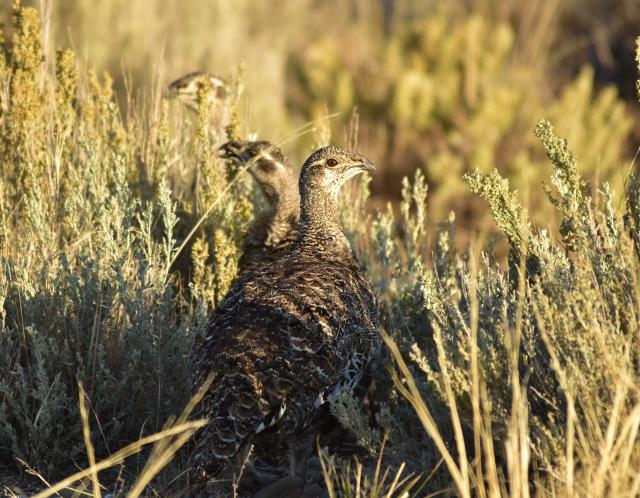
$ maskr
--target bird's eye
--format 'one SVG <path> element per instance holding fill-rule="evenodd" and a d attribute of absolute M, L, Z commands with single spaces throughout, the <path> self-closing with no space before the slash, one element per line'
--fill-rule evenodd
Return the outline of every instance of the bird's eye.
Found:
<path fill-rule="evenodd" d="M 333 158 L 329 158 L 326 162 L 327 166 L 330 167 L 334 167 L 338 165 L 338 161 L 337 160 Z"/>
<path fill-rule="evenodd" d="M 226 89 L 222 86 L 217 86 L 216 89 L 216 97 L 222 99 L 226 98 L 227 97 L 227 93 Z"/>
<path fill-rule="evenodd" d="M 276 166 L 270 162 L 262 161 L 259 166 L 259 169 L 265 173 L 265 174 L 269 174 L 274 172 Z"/>

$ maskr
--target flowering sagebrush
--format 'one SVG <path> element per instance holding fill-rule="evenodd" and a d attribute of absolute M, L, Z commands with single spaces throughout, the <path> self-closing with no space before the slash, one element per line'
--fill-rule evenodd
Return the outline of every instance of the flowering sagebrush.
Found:
<path fill-rule="evenodd" d="M 560 231 L 538 224 L 515 189 L 518 179 L 493 169 L 497 145 L 515 125 L 510 112 L 488 132 L 481 128 L 495 116 L 494 98 L 513 111 L 524 95 L 495 84 L 512 47 L 513 31 L 502 25 L 492 41 L 485 21 L 473 17 L 449 35 L 440 17 L 427 27 L 417 26 L 392 37 L 384 62 L 398 69 L 398 81 L 384 82 L 393 98 L 380 119 L 424 130 L 437 119 L 451 126 L 450 117 L 463 108 L 468 133 L 478 144 L 471 156 L 480 169 L 471 170 L 467 156 L 448 169 L 455 196 L 463 182 L 487 203 L 496 226 L 510 245 L 506 268 L 479 242 L 462 251 L 457 247 L 453 213 L 429 237 L 427 183 L 434 164 L 403 181 L 398 217 L 391 208 L 368 214 L 369 179 L 359 179 L 340 199 L 342 223 L 360 262 L 378 291 L 386 348 L 373 363 L 365 401 L 347 393 L 332 404 L 332 412 L 370 454 L 382 453 L 378 462 L 347 463 L 320 450 L 330 496 L 406 496 L 452 488 L 459 496 L 634 496 L 640 489 L 639 303 L 640 183 L 634 175 L 627 181 L 625 213 L 621 211 L 607 182 L 593 191 L 583 173 L 592 173 L 598 160 L 570 152 L 572 143 L 559 136 L 548 120 L 526 131 L 542 143 L 526 144 L 512 164 L 531 169 L 545 152 L 553 173 L 538 195 L 550 202 L 544 210 L 561 219 Z M 14 37 L 0 46 L 0 464 L 14 466 L 20 458 L 51 478 L 88 463 L 86 437 L 99 458 L 164 426 L 190 400 L 190 355 L 205 327 L 209 314 L 234 279 L 244 235 L 260 198 L 239 170 L 229 169 L 213 152 L 225 137 L 210 127 L 210 108 L 202 95 L 195 124 L 182 136 L 171 127 L 169 104 L 159 95 L 152 95 L 153 106 L 121 116 L 109 76 L 79 69 L 72 51 L 58 51 L 54 68 L 46 69 L 37 11 L 14 3 Z M 631 124 L 614 97 L 595 93 L 583 73 L 567 93 L 581 96 L 583 130 L 609 141 L 603 172 L 619 168 L 619 147 Z M 334 49 L 320 51 L 322 72 L 316 73 L 302 60 L 299 77 L 319 99 L 330 90 L 335 104 L 350 106 L 357 95 L 379 111 L 383 92 L 362 97 Z M 460 47 L 468 31 L 470 41 L 482 39 L 479 80 L 462 85 Z M 454 157 L 461 140 L 450 127 L 437 162 Z M 441 71 L 454 80 L 456 91 L 434 85 Z M 241 133 L 237 109 L 232 109 L 228 137 Z M 451 57 L 435 75 L 428 74 L 427 65 Z M 90 413 L 92 432 L 83 435 L 82 420 Z M 582 151 L 588 150 L 583 133 L 575 132 Z M 171 474 L 179 483 L 184 468 Z M 390 472 L 379 475 L 383 459 Z"/>

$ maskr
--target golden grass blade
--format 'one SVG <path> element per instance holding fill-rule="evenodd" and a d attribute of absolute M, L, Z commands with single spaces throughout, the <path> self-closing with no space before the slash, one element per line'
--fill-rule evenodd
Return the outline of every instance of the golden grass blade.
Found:
<path fill-rule="evenodd" d="M 139 476 L 134 485 L 128 493 L 128 498 L 136 498 L 141 495 L 144 490 L 147 486 L 166 465 L 171 461 L 175 454 L 189 439 L 193 433 L 191 430 L 178 435 L 172 443 L 165 447 L 163 451 L 152 459 Z"/>
<path fill-rule="evenodd" d="M 85 403 L 85 398 L 86 394 L 84 390 L 82 381 L 78 381 L 80 413 L 82 424 L 83 435 L 87 452 L 90 470 L 96 468 L 95 451 L 91 439 L 88 412 Z M 93 486 L 93 492 L 96 498 L 101 498 L 101 488 L 97 472 L 93 470 L 91 474 L 91 478 Z"/>
<path fill-rule="evenodd" d="M 129 498 L 137 498 L 158 473 L 169 463 L 175 454 L 189 439 L 194 431 L 185 431 L 184 433 L 178 434 L 176 438 L 169 437 L 159 440 L 154 447 L 143 469 L 138 478 L 129 492 Z M 213 373 L 209 375 L 205 381 L 188 403 L 174 423 L 170 421 L 166 424 L 165 429 L 169 429 L 169 425 L 179 425 L 185 423 L 197 405 L 205 395 L 214 379 Z"/>
<path fill-rule="evenodd" d="M 412 405 L 428 435 L 434 442 L 438 450 L 442 456 L 449 471 L 453 479 L 456 490 L 463 498 L 470 498 L 470 494 L 468 486 L 468 482 L 463 481 L 462 474 L 451 454 L 447 448 L 443 438 L 429 410 L 421 396 L 413 377 L 396 344 L 385 332 L 381 332 L 382 337 L 399 367 L 408 388 L 404 386 L 402 381 L 398 376 L 396 372 L 392 372 L 394 382 L 399 391 L 403 394 Z"/>
<path fill-rule="evenodd" d="M 608 468 L 614 457 L 613 451 L 615 443 L 619 418 L 621 413 L 628 389 L 626 383 L 622 383 L 622 385 L 618 385 L 616 389 L 616 394 L 613 405 L 613 410 L 611 414 L 606 432 L 605 446 L 601 450 L 600 461 L 595 476 L 595 482 L 599 484 L 603 490 L 606 483 L 606 475 Z"/>
<path fill-rule="evenodd" d="M 100 462 L 96 463 L 95 467 L 82 470 L 64 479 L 53 486 L 36 494 L 31 498 L 45 498 L 53 495 L 64 489 L 68 488 L 72 483 L 90 476 L 94 472 L 99 472 L 120 463 L 130 456 L 139 452 L 147 445 L 152 444 L 165 438 L 180 434 L 186 431 L 194 432 L 198 429 L 206 425 L 207 420 L 196 420 L 198 421 L 187 422 L 149 436 L 147 436 L 126 446 L 108 458 Z"/>
<path fill-rule="evenodd" d="M 569 496 L 574 496 L 574 481 L 575 463 L 574 459 L 575 433 L 575 424 L 576 418 L 575 405 L 572 397 L 567 397 L 567 441 L 565 454 L 566 462 L 566 483 Z"/>
<path fill-rule="evenodd" d="M 470 283 L 470 335 L 471 339 L 470 346 L 471 403 L 472 407 L 473 435 L 475 458 L 471 469 L 474 474 L 475 485 L 475 489 L 478 494 L 478 498 L 485 498 L 487 494 L 483 472 L 482 444 L 481 439 L 484 431 L 481 411 L 479 358 L 478 339 L 478 313 L 477 290 L 477 276 L 478 254 L 470 250 L 471 255 L 470 262 L 470 272 L 471 276 Z"/>
<path fill-rule="evenodd" d="M 443 378 L 448 405 L 451 413 L 451 420 L 454 431 L 454 435 L 458 452 L 460 476 L 462 482 L 466 484 L 466 496 L 470 495 L 468 470 L 469 466 L 461 423 L 457 408 L 457 404 L 449 378 L 447 367 L 447 363 L 444 350 L 440 341 L 436 341 L 439 364 L 443 374 Z"/>
<path fill-rule="evenodd" d="M 44 498 L 57 493 L 61 490 L 68 488 L 70 484 L 97 473 L 120 463 L 130 456 L 140 452 L 145 446 L 178 436 L 177 442 L 184 444 L 193 433 L 207 424 L 207 420 L 185 421 L 207 391 L 214 378 L 210 374 L 196 394 L 192 397 L 183 411 L 174 424 L 155 434 L 140 439 L 124 447 L 106 459 L 68 477 L 33 496 L 32 498 Z M 149 473 L 143 472 L 144 479 L 149 479 L 153 477 L 152 470 L 157 473 L 162 467 L 151 463 L 147 469 Z M 169 451 L 178 449 L 173 445 L 169 445 Z M 165 455 L 169 453 L 162 451 Z M 167 460 L 163 460 L 165 465 Z"/>
<path fill-rule="evenodd" d="M 634 448 L 636 448 L 638 434 L 640 426 L 640 403 L 637 403 L 626 418 L 624 425 L 620 429 L 617 443 L 612 452 L 617 455 L 620 454 L 618 466 L 622 468 L 626 468 L 629 466 Z"/>
<path fill-rule="evenodd" d="M 32 475 L 36 477 L 43 483 L 47 486 L 51 485 L 37 470 L 30 466 L 27 462 L 23 460 L 18 458 L 17 460 L 24 468 L 24 472 L 30 475 Z"/>
<path fill-rule="evenodd" d="M 398 484 L 400 480 L 401 475 L 405 467 L 405 463 L 403 462 L 398 469 L 394 478 L 389 488 L 388 492 L 385 496 L 385 498 L 392 498 L 394 492 L 398 486 Z"/>
<path fill-rule="evenodd" d="M 320 449 L 319 442 L 317 446 L 319 459 L 321 466 L 323 477 L 326 487 L 329 498 L 336 498 L 335 487 L 334 489 L 333 480 L 331 477 L 334 472 L 333 463 L 331 458 L 325 454 L 321 447 Z"/>
<path fill-rule="evenodd" d="M 386 442 L 387 438 L 387 434 L 385 432 L 385 434 L 382 441 L 381 446 L 376 463 L 376 465 L 373 479 L 374 483 L 378 483 L 380 479 L 380 473 L 382 461 L 382 455 L 383 455 Z"/>

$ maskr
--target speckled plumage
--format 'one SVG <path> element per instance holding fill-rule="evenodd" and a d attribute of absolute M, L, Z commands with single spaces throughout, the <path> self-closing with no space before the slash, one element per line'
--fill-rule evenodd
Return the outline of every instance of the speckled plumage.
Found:
<path fill-rule="evenodd" d="M 205 72 L 197 71 L 187 74 L 171 82 L 168 88 L 167 96 L 170 98 L 176 98 L 183 102 L 186 106 L 197 111 L 197 96 L 200 89 L 205 82 L 209 83 L 211 90 L 208 96 L 212 104 L 229 101 L 230 93 L 227 83 L 220 77 Z"/>
<path fill-rule="evenodd" d="M 189 73 L 182 77 L 173 81 L 169 86 L 166 96 L 171 99 L 176 99 L 196 113 L 198 109 L 198 94 L 205 83 L 209 84 L 209 90 L 206 96 L 211 105 L 211 113 L 210 118 L 211 130 L 221 136 L 224 132 L 226 127 L 229 123 L 231 115 L 231 99 L 232 95 L 228 85 L 222 78 L 205 72 L 198 71 Z"/>
<path fill-rule="evenodd" d="M 296 239 L 299 229 L 300 207 L 300 197 L 296 178 L 289 166 L 287 158 L 280 149 L 265 141 L 230 141 L 220 147 L 221 156 L 242 165 L 251 164 L 248 170 L 262 191 L 267 202 L 267 208 L 258 213 L 247 234 L 242 255 L 239 261 L 239 275 L 261 264 L 273 261 L 283 254 Z"/>
<path fill-rule="evenodd" d="M 272 262 L 252 269 L 236 281 L 212 317 L 204 342 L 195 355 L 196 374 L 195 389 L 212 373 L 214 380 L 201 404 L 202 413 L 211 422 L 197 435 L 194 461 L 195 479 L 203 481 L 218 474 L 242 446 L 252 442 L 257 435 L 270 426 L 280 434 L 297 434 L 309 428 L 320 406 L 344 389 L 354 388 L 378 345 L 378 316 L 376 299 L 370 285 L 362 273 L 339 223 L 336 202 L 339 189 L 345 181 L 363 171 L 370 171 L 374 168 L 367 159 L 336 147 L 325 147 L 312 154 L 304 164 L 300 178 L 301 212 L 300 233 L 290 250 Z"/>

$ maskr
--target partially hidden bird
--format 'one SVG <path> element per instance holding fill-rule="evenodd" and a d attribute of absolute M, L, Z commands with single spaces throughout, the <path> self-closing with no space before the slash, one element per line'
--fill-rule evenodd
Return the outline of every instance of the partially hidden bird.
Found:
<path fill-rule="evenodd" d="M 289 165 L 288 160 L 281 150 L 267 141 L 230 141 L 219 147 L 219 155 L 238 166 L 247 166 L 248 170 L 263 194 L 267 205 L 258 212 L 248 231 L 238 265 L 238 274 L 242 275 L 247 271 L 262 264 L 273 261 L 283 254 L 297 238 L 300 215 L 300 198 L 297 179 Z"/>
<path fill-rule="evenodd" d="M 255 267 L 237 279 L 211 317 L 202 345 L 194 354 L 195 377 L 193 389 L 198 389 L 208 378 L 211 383 L 199 406 L 200 414 L 208 419 L 208 424 L 196 434 L 191 482 L 194 490 L 217 477 L 241 450 L 259 439 L 262 433 L 274 431 L 289 438 L 292 450 L 291 475 L 304 476 L 309 432 L 321 407 L 345 390 L 354 389 L 379 346 L 377 301 L 373 289 L 361 270 L 340 224 L 337 203 L 338 191 L 346 181 L 360 173 L 375 170 L 371 161 L 361 155 L 333 146 L 318 149 L 304 162 L 299 179 L 300 205 L 300 228 L 296 239 L 289 249 L 274 260 Z"/>
<path fill-rule="evenodd" d="M 228 85 L 222 78 L 202 71 L 195 71 L 187 74 L 171 82 L 168 88 L 167 96 L 170 98 L 175 98 L 179 100 L 192 110 L 197 110 L 198 102 L 198 94 L 206 83 L 210 87 L 206 96 L 213 105 L 228 101 L 231 95 Z"/>
<path fill-rule="evenodd" d="M 208 101 L 211 106 L 210 124 L 211 130 L 219 136 L 223 136 L 226 126 L 230 123 L 231 115 L 232 93 L 226 81 L 219 77 L 206 72 L 196 71 L 187 74 L 175 80 L 170 84 L 166 93 L 167 98 L 177 100 L 194 112 L 198 112 L 200 93 Z"/>

